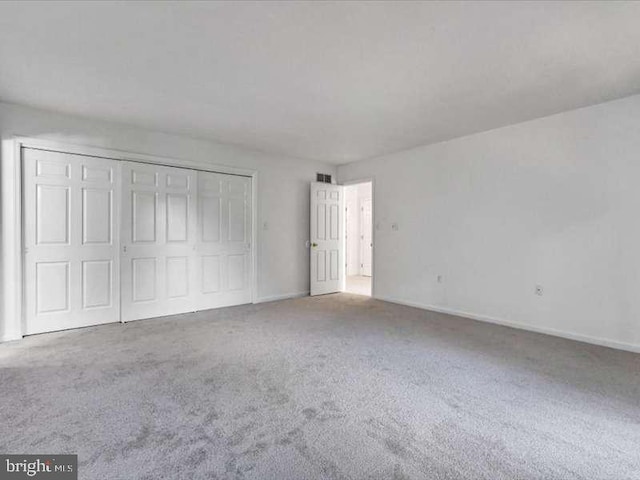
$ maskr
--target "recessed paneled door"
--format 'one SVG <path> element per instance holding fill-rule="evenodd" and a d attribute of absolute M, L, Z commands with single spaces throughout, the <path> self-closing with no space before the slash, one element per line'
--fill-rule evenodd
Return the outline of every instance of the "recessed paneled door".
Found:
<path fill-rule="evenodd" d="M 119 170 L 118 161 L 28 148 L 23 150 L 24 211 L 25 283 L 25 334 L 32 334 L 120 321 L 119 279 L 117 261 L 119 239 L 117 223 Z"/>
<path fill-rule="evenodd" d="M 310 199 L 310 233 L 311 241 L 310 264 L 310 285 L 311 295 L 317 295 L 337 292 L 343 290 L 344 276 L 344 241 L 343 226 L 344 220 L 343 213 L 344 209 L 343 186 L 315 182 L 311 184 Z"/>
<path fill-rule="evenodd" d="M 122 171 L 122 240 L 121 263 L 122 287 L 122 319 L 126 321 L 174 314 L 197 310 L 195 290 L 196 264 L 195 260 L 197 179 L 195 171 L 186 169 L 130 162 L 123 162 Z"/>

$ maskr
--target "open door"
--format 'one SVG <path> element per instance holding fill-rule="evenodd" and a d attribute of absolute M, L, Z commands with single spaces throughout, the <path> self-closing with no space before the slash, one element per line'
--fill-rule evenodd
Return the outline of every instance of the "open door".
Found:
<path fill-rule="evenodd" d="M 324 183 L 315 182 L 311 184 L 310 207 L 310 239 L 311 243 L 310 262 L 310 292 L 312 296 L 342 291 L 344 280 L 344 238 L 343 225 L 344 199 L 342 186 Z"/>

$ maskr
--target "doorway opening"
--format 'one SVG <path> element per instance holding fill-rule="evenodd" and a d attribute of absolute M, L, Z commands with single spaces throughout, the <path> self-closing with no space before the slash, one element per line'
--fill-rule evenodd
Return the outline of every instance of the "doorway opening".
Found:
<path fill-rule="evenodd" d="M 373 190 L 372 181 L 346 185 L 344 194 L 345 204 L 345 292 L 368 296 L 372 296 L 373 252 Z"/>

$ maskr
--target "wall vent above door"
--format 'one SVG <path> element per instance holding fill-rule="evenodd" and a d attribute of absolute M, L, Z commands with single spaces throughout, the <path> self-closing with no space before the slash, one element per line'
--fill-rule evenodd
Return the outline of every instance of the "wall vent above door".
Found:
<path fill-rule="evenodd" d="M 317 174 L 317 182 L 326 183 L 332 184 L 332 176 L 328 174 L 318 173 Z"/>

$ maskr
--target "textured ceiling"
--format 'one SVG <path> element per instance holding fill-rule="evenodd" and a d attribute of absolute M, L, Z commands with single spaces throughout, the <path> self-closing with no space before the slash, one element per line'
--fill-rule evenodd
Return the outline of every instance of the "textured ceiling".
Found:
<path fill-rule="evenodd" d="M 343 163 L 448 139 L 640 92 L 640 2 L 463 2 L 286 2 L 175 2 L 68 3 L 0 2 L 0 99 L 8 101 L 210 139 L 296 157 Z"/>

